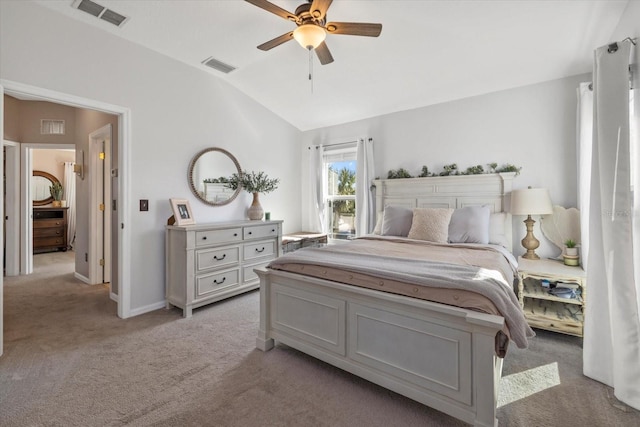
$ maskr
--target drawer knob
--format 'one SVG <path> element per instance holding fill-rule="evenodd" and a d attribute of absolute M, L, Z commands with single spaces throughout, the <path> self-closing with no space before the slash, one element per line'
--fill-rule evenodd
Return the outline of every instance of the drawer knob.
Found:
<path fill-rule="evenodd" d="M 238 236 L 238 233 L 234 233 L 233 236 L 236 237 Z"/>
<path fill-rule="evenodd" d="M 202 239 L 204 240 L 207 240 L 207 237 L 205 236 L 204 235 Z"/>
<path fill-rule="evenodd" d="M 275 229 L 272 229 L 271 231 L 272 233 L 275 232 Z"/>
<path fill-rule="evenodd" d="M 266 247 L 262 247 L 261 249 L 256 248 L 255 251 L 259 253 L 260 253 L 264 252 L 265 248 Z"/>
<path fill-rule="evenodd" d="M 217 255 L 214 255 L 213 259 L 217 261 L 224 260 L 226 257 L 226 253 L 221 257 L 219 259 Z"/>
<path fill-rule="evenodd" d="M 226 278 L 227 277 L 223 277 L 221 281 L 219 281 L 216 279 L 214 279 L 214 284 L 221 284 L 225 282 Z"/>
<path fill-rule="evenodd" d="M 252 233 L 252 231 L 249 231 L 248 234 L 251 235 Z"/>

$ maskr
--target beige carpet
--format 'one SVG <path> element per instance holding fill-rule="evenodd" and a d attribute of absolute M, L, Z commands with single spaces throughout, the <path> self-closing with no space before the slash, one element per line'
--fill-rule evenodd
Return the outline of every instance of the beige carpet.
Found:
<path fill-rule="evenodd" d="M 187 426 L 460 426 L 464 423 L 281 345 L 265 354 L 254 348 L 258 317 L 258 293 L 254 292 L 196 310 L 192 319 L 182 319 L 180 310 L 160 310 L 127 320 L 116 318 L 116 304 L 109 300 L 106 286 L 86 286 L 73 277 L 72 253 L 56 253 L 34 256 L 35 274 L 18 278 L 5 278 L 5 354 L 0 360 L 0 426 L 118 426 L 122 425 Z M 581 339 L 541 331 L 531 342 L 528 351 L 512 348 L 505 362 L 499 422 L 505 426 L 640 426 L 640 413 L 621 405 L 612 395 L 611 389 L 581 375 Z"/>

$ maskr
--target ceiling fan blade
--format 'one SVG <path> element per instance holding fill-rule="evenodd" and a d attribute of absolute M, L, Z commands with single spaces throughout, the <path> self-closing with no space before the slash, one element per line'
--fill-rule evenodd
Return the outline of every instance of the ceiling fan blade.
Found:
<path fill-rule="evenodd" d="M 315 51 L 319 60 L 322 65 L 325 65 L 333 62 L 334 60 L 325 42 L 323 42 L 315 48 Z"/>
<path fill-rule="evenodd" d="M 284 43 L 292 39 L 293 39 L 293 31 L 287 33 L 277 37 L 258 46 L 257 48 L 264 51 L 267 51 Z"/>
<path fill-rule="evenodd" d="M 380 35 L 382 28 L 382 24 L 374 23 L 361 23 L 339 22 L 329 22 L 325 27 L 329 34 L 355 35 L 360 36 L 376 37 Z"/>
<path fill-rule="evenodd" d="M 333 0 L 314 0 L 309 10 L 313 18 L 319 20 L 323 19 L 326 15 L 327 10 L 331 4 Z"/>
<path fill-rule="evenodd" d="M 245 0 L 245 1 L 265 10 L 281 17 L 290 21 L 295 22 L 298 20 L 297 16 L 266 0 Z"/>

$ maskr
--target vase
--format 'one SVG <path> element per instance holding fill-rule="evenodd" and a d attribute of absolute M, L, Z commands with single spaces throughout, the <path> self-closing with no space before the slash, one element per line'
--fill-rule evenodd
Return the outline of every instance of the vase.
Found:
<path fill-rule="evenodd" d="M 578 254 L 578 248 L 576 247 L 571 247 L 573 248 L 566 247 L 565 250 L 566 255 L 571 256 L 577 256 Z"/>
<path fill-rule="evenodd" d="M 52 202 L 52 206 L 55 207 L 61 207 L 61 201 L 59 200 L 55 200 Z"/>
<path fill-rule="evenodd" d="M 257 193 L 253 193 L 253 201 L 251 205 L 248 210 L 248 216 L 250 220 L 261 220 L 263 216 L 264 210 L 260 204 L 259 197 L 259 193 L 255 192 Z"/>

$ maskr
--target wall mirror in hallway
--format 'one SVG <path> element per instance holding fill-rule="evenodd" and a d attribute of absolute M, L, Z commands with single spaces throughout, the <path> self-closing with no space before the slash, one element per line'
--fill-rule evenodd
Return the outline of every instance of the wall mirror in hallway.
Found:
<path fill-rule="evenodd" d="M 55 183 L 59 183 L 59 180 L 51 174 L 43 171 L 34 170 L 31 180 L 31 188 L 32 202 L 33 206 L 41 206 L 49 204 L 53 202 L 53 198 L 50 193 L 50 186 Z"/>

